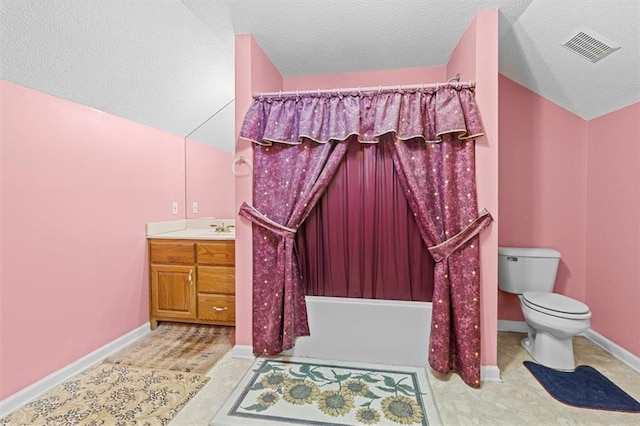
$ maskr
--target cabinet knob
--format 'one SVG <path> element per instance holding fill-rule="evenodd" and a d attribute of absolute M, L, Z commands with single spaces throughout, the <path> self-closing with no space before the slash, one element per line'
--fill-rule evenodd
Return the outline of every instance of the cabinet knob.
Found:
<path fill-rule="evenodd" d="M 219 307 L 215 306 L 214 305 L 213 310 L 220 312 L 220 311 L 224 311 L 228 310 L 228 307 Z"/>

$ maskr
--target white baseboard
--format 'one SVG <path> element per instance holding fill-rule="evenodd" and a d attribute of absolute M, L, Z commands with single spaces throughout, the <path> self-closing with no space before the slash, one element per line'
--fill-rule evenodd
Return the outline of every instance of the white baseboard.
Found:
<path fill-rule="evenodd" d="M 502 381 L 500 375 L 500 368 L 496 365 L 489 365 L 485 366 L 481 366 L 481 382 L 497 382 L 501 383 Z"/>
<path fill-rule="evenodd" d="M 631 368 L 640 373 L 640 358 L 591 329 L 588 329 L 583 335 L 597 345 Z"/>
<path fill-rule="evenodd" d="M 245 359 L 255 359 L 252 346 L 248 345 L 235 345 L 232 351 L 232 358 Z"/>
<path fill-rule="evenodd" d="M 0 418 L 2 418 L 26 404 L 61 383 L 71 378 L 91 366 L 100 362 L 112 354 L 144 336 L 150 332 L 150 324 L 146 323 L 139 327 L 92 352 L 45 377 L 38 381 L 0 401 Z"/>
<path fill-rule="evenodd" d="M 497 329 L 498 331 L 521 332 L 526 333 L 528 332 L 528 328 L 525 322 L 522 321 L 498 320 Z"/>

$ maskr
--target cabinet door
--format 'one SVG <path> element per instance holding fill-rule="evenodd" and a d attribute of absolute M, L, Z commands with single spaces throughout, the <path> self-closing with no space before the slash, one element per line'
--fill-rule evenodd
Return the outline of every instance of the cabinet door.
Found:
<path fill-rule="evenodd" d="M 164 265 L 151 265 L 151 310 L 153 316 L 164 319 L 196 319 L 196 307 L 195 272 L 193 266 Z"/>

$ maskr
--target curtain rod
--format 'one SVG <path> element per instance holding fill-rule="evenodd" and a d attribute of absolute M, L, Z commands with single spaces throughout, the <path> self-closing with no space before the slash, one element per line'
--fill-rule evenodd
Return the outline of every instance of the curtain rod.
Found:
<path fill-rule="evenodd" d="M 393 90 L 407 90 L 420 89 L 437 88 L 441 86 L 445 86 L 454 82 L 454 84 L 459 84 L 460 74 L 458 74 L 454 77 L 448 79 L 446 83 L 417 84 L 411 85 L 386 86 L 370 87 L 344 88 L 327 89 L 305 90 L 289 91 L 267 92 L 254 93 L 252 98 L 288 96 L 311 94 L 340 93 L 348 93 L 385 92 Z M 470 81 L 468 84 L 472 84 Z"/>

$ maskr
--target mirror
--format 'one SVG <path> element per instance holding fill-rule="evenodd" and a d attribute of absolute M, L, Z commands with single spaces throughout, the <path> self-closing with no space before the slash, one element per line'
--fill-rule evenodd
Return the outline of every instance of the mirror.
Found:
<path fill-rule="evenodd" d="M 233 98 L 185 137 L 185 210 L 187 219 L 211 217 L 219 219 L 226 219 L 235 218 L 234 187 L 234 175 L 232 169 L 234 158 L 235 142 L 235 103 Z"/>

